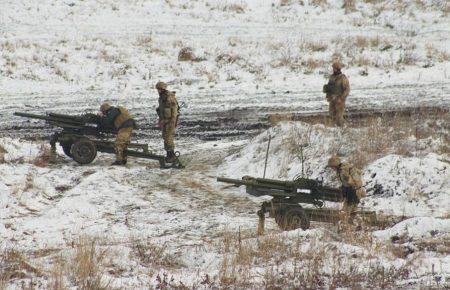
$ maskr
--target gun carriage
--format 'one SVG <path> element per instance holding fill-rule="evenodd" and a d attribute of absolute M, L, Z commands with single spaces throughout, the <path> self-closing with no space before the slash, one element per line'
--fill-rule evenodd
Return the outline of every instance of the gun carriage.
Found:
<path fill-rule="evenodd" d="M 64 153 L 75 161 L 80 164 L 89 164 L 96 158 L 97 152 L 114 153 L 114 142 L 108 141 L 108 137 L 118 132 L 110 128 L 106 128 L 102 127 L 100 117 L 94 114 L 86 114 L 78 116 L 52 113 L 45 115 L 41 115 L 18 112 L 15 112 L 14 115 L 27 118 L 44 120 L 51 125 L 63 129 L 54 133 L 50 138 L 50 144 L 54 150 L 57 142 L 62 148 Z M 132 143 L 128 145 L 128 149 L 124 151 L 125 155 L 134 157 L 154 160 L 158 161 L 161 168 L 167 168 L 165 161 L 165 157 L 161 155 L 156 155 L 149 151 L 147 144 L 142 144 Z"/>
<path fill-rule="evenodd" d="M 331 202 L 344 202 L 344 197 L 340 189 L 330 187 L 322 185 L 322 182 L 312 179 L 302 178 L 298 178 L 292 181 L 286 181 L 262 178 L 256 178 L 248 176 L 244 176 L 241 180 L 221 177 L 216 178 L 218 182 L 228 183 L 238 187 L 244 185 L 247 193 L 253 196 L 272 196 L 272 200 L 263 202 L 260 209 L 257 213 L 259 217 L 259 227 L 258 232 L 263 232 L 264 226 L 265 214 L 269 212 L 269 217 L 275 218 L 275 221 L 282 230 L 291 230 L 299 228 L 306 229 L 310 228 L 310 221 L 329 222 L 337 222 L 343 217 L 343 213 L 339 210 L 324 207 L 326 201 Z M 374 211 L 358 211 L 357 215 L 370 224 L 380 224 Z M 305 207 L 300 204 L 306 204 L 313 205 L 313 207 Z"/>

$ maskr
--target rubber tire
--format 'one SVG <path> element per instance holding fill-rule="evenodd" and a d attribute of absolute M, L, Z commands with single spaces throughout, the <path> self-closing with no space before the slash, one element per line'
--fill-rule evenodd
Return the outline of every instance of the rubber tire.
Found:
<path fill-rule="evenodd" d="M 80 164 L 88 164 L 92 162 L 96 157 L 97 153 L 97 149 L 95 143 L 88 139 L 80 139 L 76 141 L 75 141 L 72 147 L 71 153 L 72 155 L 73 160 Z"/>
<path fill-rule="evenodd" d="M 63 151 L 67 156 L 72 158 L 72 154 L 71 151 L 73 143 L 60 143 L 61 147 L 62 147 Z"/>
<path fill-rule="evenodd" d="M 278 225 L 283 231 L 287 231 L 294 230 L 300 228 L 304 230 L 309 229 L 310 225 L 310 219 L 301 208 L 291 208 L 287 209 L 279 209 L 275 214 L 275 220 Z"/>

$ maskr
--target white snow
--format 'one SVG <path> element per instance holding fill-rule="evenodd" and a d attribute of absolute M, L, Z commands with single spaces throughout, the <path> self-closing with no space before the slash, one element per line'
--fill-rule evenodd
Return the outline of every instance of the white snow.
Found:
<path fill-rule="evenodd" d="M 391 228 L 369 233 L 380 245 L 365 246 L 357 233 L 353 240 L 324 225 L 304 231 L 280 232 L 272 218 L 266 221 L 268 241 L 254 236 L 257 223 L 256 212 L 262 199 L 248 196 L 242 189 L 226 188 L 215 182 L 216 175 L 239 178 L 243 175 L 263 176 L 268 136 L 272 136 L 266 178 L 291 179 L 300 174 L 339 187 L 334 173 L 324 168 L 328 157 L 337 153 L 350 160 L 356 152 L 356 144 L 372 132 L 359 128 L 340 129 L 297 122 L 281 123 L 251 139 L 207 142 L 182 137 L 177 143 L 188 163 L 187 170 L 159 170 L 153 162 L 132 159 L 126 167 L 108 167 L 114 157 L 101 153 L 91 165 L 80 166 L 63 155 L 59 148 L 57 164 L 39 164 L 37 160 L 48 145 L 38 141 L 20 140 L 15 137 L 15 126 L 26 121 L 12 116 L 13 111 L 52 112 L 76 114 L 96 111 L 101 102 L 107 100 L 128 107 L 140 124 L 154 124 L 157 96 L 153 86 L 159 80 L 168 81 L 181 102 L 188 103 L 183 109 L 183 120 L 202 120 L 207 114 L 214 119 L 219 112 L 230 111 L 230 118 L 266 118 L 268 113 L 318 112 L 328 110 L 322 91 L 333 58 L 340 57 L 346 65 L 345 71 L 353 88 L 346 104 L 351 109 L 385 109 L 428 106 L 450 107 L 450 24 L 448 0 L 406 1 L 356 1 L 356 10 L 344 11 L 342 1 L 240 0 L 100 1 L 2 0 L 0 7 L 0 147 L 6 151 L 0 167 L 0 248 L 16 248 L 32 265 L 49 274 L 58 256 L 72 256 L 74 242 L 86 235 L 96 239 L 99 246 L 112 251 L 106 275 L 114 286 L 130 289 L 158 287 L 156 277 L 165 273 L 192 288 L 215 287 L 204 283 L 206 275 L 217 282 L 223 273 L 226 258 L 232 261 L 237 247 L 254 247 L 251 253 L 261 251 L 258 247 L 274 238 L 276 245 L 288 244 L 283 256 L 267 258 L 255 257 L 247 268 L 232 269 L 239 275 L 247 274 L 252 285 L 261 286 L 276 268 L 279 278 L 299 269 L 300 275 L 307 275 L 317 262 L 323 274 L 330 276 L 337 267 L 347 273 L 357 274 L 413 267 L 414 272 L 397 279 L 394 284 L 408 288 L 410 282 L 432 287 L 448 285 L 450 264 L 447 252 L 421 247 L 421 243 L 448 242 L 450 174 L 448 154 L 438 153 L 441 146 L 449 144 L 447 139 L 413 137 L 401 141 L 411 156 L 401 155 L 392 148 L 370 158 L 369 164 L 363 168 L 365 186 L 369 193 L 362 205 L 379 213 L 412 216 Z M 133 239 L 153 245 L 180 265 L 144 264 L 133 251 Z M 20 289 L 33 282 L 36 289 L 49 287 L 49 278 L 26 272 L 27 279 L 14 279 L 6 288 Z M 177 60 L 179 50 L 190 46 L 201 62 L 182 62 Z M 416 252 L 403 257 L 394 256 L 393 246 L 410 247 Z M 229 252 L 225 250 L 226 237 L 232 239 Z M 152 137 L 142 141 L 161 147 Z M 40 256 L 36 253 L 51 249 L 51 254 Z M 66 276 L 68 288 L 77 287 Z M 291 259 L 291 255 L 299 255 L 299 260 Z M 27 135 L 32 138 L 39 128 Z M 399 237 L 402 243 L 391 242 Z"/>

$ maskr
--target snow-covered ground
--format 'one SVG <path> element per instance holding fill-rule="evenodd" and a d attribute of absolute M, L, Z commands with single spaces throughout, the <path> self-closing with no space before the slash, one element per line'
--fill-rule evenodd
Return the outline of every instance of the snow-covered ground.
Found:
<path fill-rule="evenodd" d="M 414 120 L 413 132 L 396 128 L 376 129 L 385 125 L 380 120 L 372 126 L 340 129 L 297 122 L 283 122 L 263 132 L 260 125 L 270 113 L 297 114 L 326 111 L 327 104 L 321 91 L 333 58 L 340 58 L 346 65 L 345 71 L 353 88 L 347 104 L 350 110 L 431 107 L 450 108 L 450 10 L 448 1 L 355 1 L 355 6 L 342 6 L 353 2 L 332 0 L 167 1 L 30 1 L 2 0 L 0 6 L 0 218 L 0 288 L 18 289 L 28 287 L 62 289 L 109 283 L 105 288 L 143 289 L 151 287 L 232 288 L 315 288 L 338 287 L 389 288 L 448 287 L 450 276 L 449 244 L 450 232 L 450 164 L 447 117 L 434 124 Z M 49 133 L 47 128 L 40 134 L 43 123 L 12 117 L 13 111 L 71 113 L 95 112 L 104 99 L 125 105 L 136 117 L 142 128 L 141 140 L 160 152 L 162 145 L 155 128 L 157 95 L 153 87 L 158 80 L 168 81 L 184 104 L 178 146 L 187 165 L 186 170 L 161 170 L 151 161 L 133 159 L 126 167 L 110 167 L 113 156 L 101 153 L 91 165 L 79 166 L 60 152 L 55 164 L 47 162 L 48 145 L 29 138 Z M 338 187 L 333 173 L 324 167 L 328 158 L 337 153 L 362 167 L 367 197 L 362 200 L 362 207 L 384 214 L 404 215 L 411 217 L 387 229 L 355 231 L 318 223 L 305 231 L 280 232 L 272 218 L 266 220 L 266 237 L 256 237 L 257 212 L 262 198 L 249 197 L 242 189 L 225 187 L 215 181 L 216 176 L 239 178 L 243 175 L 262 176 L 268 135 L 272 137 L 266 177 L 290 180 L 300 173 Z M 194 61 L 178 61 L 179 51 L 190 46 L 194 55 Z M 226 138 L 203 142 L 193 137 L 232 136 L 233 131 L 242 132 L 240 139 Z M 95 266 L 87 275 L 84 271 L 89 261 Z M 432 133 L 420 137 L 424 129 Z M 305 160 L 302 169 L 301 152 Z"/>
<path fill-rule="evenodd" d="M 220 112 L 231 112 L 224 116 L 224 122 L 231 118 L 264 118 L 269 112 L 311 112 L 324 111 L 328 108 L 321 91 L 333 58 L 338 57 L 347 65 L 345 72 L 351 81 L 352 91 L 348 101 L 348 109 L 389 109 L 408 106 L 450 106 L 449 28 L 448 1 L 382 1 L 373 3 L 360 1 L 346 14 L 341 1 L 295 1 L 283 0 L 223 1 L 215 0 L 193 1 L 51 1 L 10 1 L 4 0 L 0 12 L 0 74 L 0 98 L 4 104 L 0 112 L 8 115 L 19 109 L 36 112 L 47 111 L 78 113 L 96 110 L 103 100 L 121 103 L 131 110 L 142 126 L 154 125 L 157 94 L 153 88 L 158 80 L 168 81 L 177 93 L 179 101 L 186 104 L 182 112 L 180 133 L 198 134 L 198 121 L 212 123 Z M 192 48 L 197 61 L 178 61 L 178 53 L 185 47 Z M 250 109 L 246 116 L 234 114 L 236 109 Z M 11 127 L 10 119 L 2 118 L 0 127 Z M 23 124 L 24 119 L 13 118 L 15 125 Z"/>
<path fill-rule="evenodd" d="M 304 174 L 309 177 L 322 179 L 326 184 L 338 186 L 333 173 L 324 167 L 336 143 L 343 138 L 338 129 L 296 122 L 280 124 L 248 141 L 218 143 L 210 142 L 194 146 L 185 158 L 189 161 L 186 170 L 161 170 L 152 162 L 133 159 L 127 167 L 109 167 L 113 157 L 101 154 L 92 165 L 79 166 L 60 152 L 56 164 L 47 164 L 42 157 L 46 145 L 2 138 L 0 144 L 5 150 L 4 163 L 0 165 L 1 209 L 0 233 L 3 247 L 14 247 L 33 257 L 34 253 L 51 249 L 44 257 L 29 258 L 32 266 L 50 273 L 55 265 L 55 255 L 65 255 L 70 262 L 71 250 L 81 237 L 94 237 L 99 246 L 113 252 L 105 267 L 116 274 L 106 276 L 115 286 L 129 288 L 159 285 L 157 277 L 169 273 L 176 283 L 199 285 L 209 275 L 212 284 L 222 286 L 229 267 L 244 267 L 235 260 L 236 240 L 240 235 L 247 250 L 258 252 L 248 268 L 253 278 L 246 282 L 255 287 L 268 282 L 258 276 L 272 266 L 278 255 L 287 255 L 296 247 L 299 255 L 334 247 L 329 254 L 347 259 L 356 252 L 358 263 L 368 258 L 353 275 L 363 275 L 368 271 L 406 271 L 405 276 L 391 284 L 420 283 L 424 285 L 445 285 L 449 278 L 448 240 L 450 236 L 449 202 L 450 184 L 450 170 L 448 154 L 423 153 L 415 157 L 388 155 L 364 167 L 364 185 L 369 194 L 362 202 L 362 207 L 384 214 L 406 215 L 410 218 L 390 228 L 373 232 L 363 232 L 367 240 L 341 240 L 339 231 L 324 224 L 314 224 L 310 230 L 281 233 L 272 219 L 266 220 L 267 238 L 256 238 L 257 217 L 255 213 L 263 199 L 249 196 L 241 189 L 225 187 L 215 182 L 215 176 L 220 175 L 238 178 L 245 174 L 256 176 L 262 175 L 268 133 L 272 135 L 267 171 L 267 177 L 290 179 L 301 171 L 297 146 L 304 143 L 297 135 L 309 131 L 309 146 L 304 148 Z M 257 266 L 261 249 L 250 249 L 260 243 L 270 243 L 273 257 L 263 265 Z M 292 256 L 281 264 L 283 271 L 292 271 L 291 265 L 300 257 Z M 332 265 L 325 260 L 319 273 L 325 274 Z M 167 255 L 156 258 L 153 247 Z M 378 258 L 370 258 L 374 251 L 384 251 Z M 352 266 L 353 260 L 341 263 L 344 268 Z M 48 281 L 38 280 L 42 287 L 48 287 Z M 233 260 L 233 266 L 226 264 L 227 259 Z M 236 274 L 237 282 L 244 278 Z M 330 283 L 327 277 L 322 283 Z M 147 260 L 157 259 L 153 264 Z"/>

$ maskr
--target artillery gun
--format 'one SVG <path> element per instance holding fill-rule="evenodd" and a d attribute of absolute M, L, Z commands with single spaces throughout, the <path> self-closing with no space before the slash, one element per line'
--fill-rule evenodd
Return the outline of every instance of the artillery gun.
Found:
<path fill-rule="evenodd" d="M 216 178 L 218 182 L 228 183 L 238 187 L 244 185 L 247 193 L 253 196 L 272 196 L 272 200 L 263 202 L 260 209 L 257 213 L 259 217 L 259 222 L 258 233 L 262 234 L 264 230 L 265 213 L 269 212 L 269 217 L 273 217 L 278 225 L 283 230 L 291 230 L 299 228 L 306 229 L 310 228 L 310 221 L 329 222 L 337 222 L 344 216 L 343 212 L 336 209 L 324 208 L 325 201 L 334 202 L 343 202 L 345 199 L 340 189 L 324 186 L 321 181 L 304 178 L 297 178 L 292 181 L 286 181 L 262 178 L 257 178 L 249 176 L 244 176 L 241 180 L 221 177 Z M 369 211 L 358 211 L 356 214 L 366 222 L 370 224 L 380 224 L 383 222 L 377 219 L 375 212 Z M 306 207 L 299 204 L 309 204 L 314 207 Z"/>
<path fill-rule="evenodd" d="M 89 164 L 96 158 L 97 152 L 114 153 L 114 142 L 107 140 L 108 136 L 118 132 L 110 128 L 106 128 L 101 125 L 101 117 L 94 114 L 86 114 L 78 116 L 52 113 L 41 115 L 19 112 L 15 112 L 14 115 L 27 118 L 44 120 L 50 125 L 61 128 L 50 137 L 50 143 L 54 151 L 56 147 L 56 143 L 59 143 L 65 154 L 80 164 Z M 164 156 L 154 154 L 149 151 L 147 144 L 130 143 L 127 147 L 135 150 L 126 149 L 123 153 L 127 156 L 149 159 L 158 161 L 161 168 L 175 167 L 173 166 L 167 166 Z M 181 164 L 177 164 L 178 168 L 181 168 Z"/>

